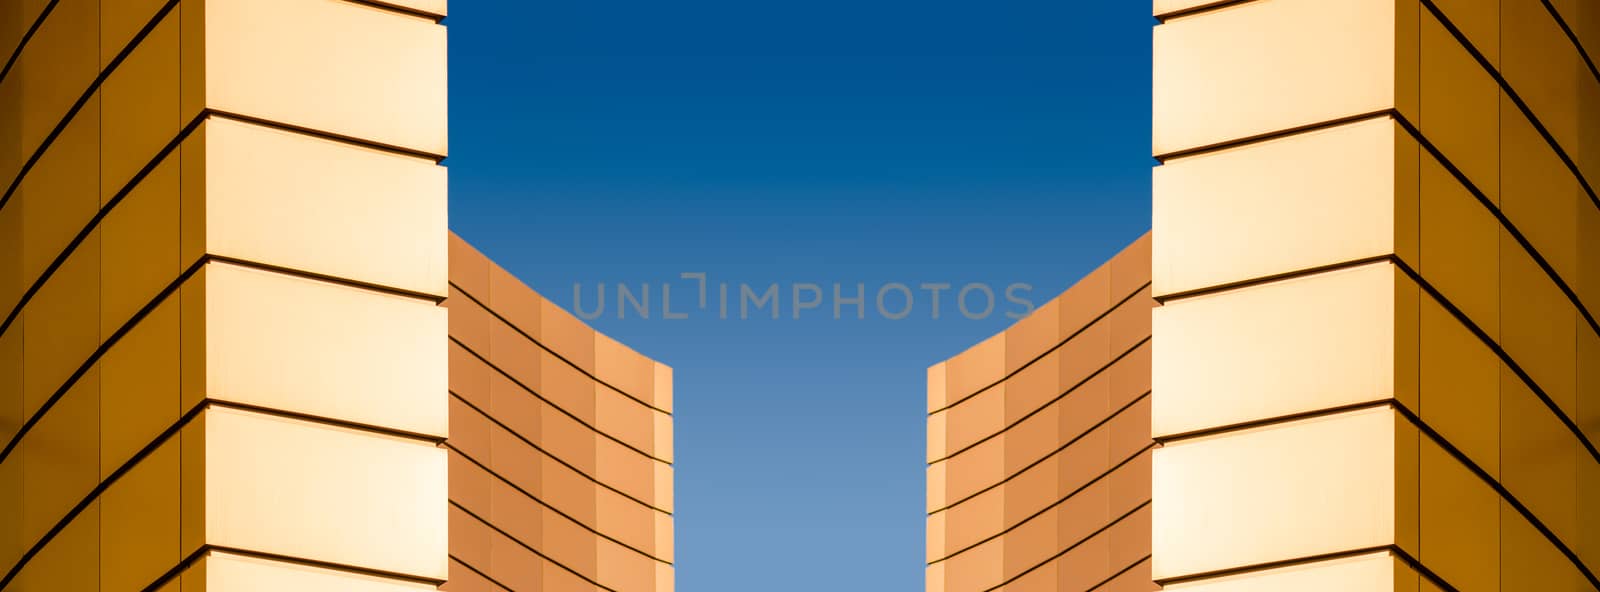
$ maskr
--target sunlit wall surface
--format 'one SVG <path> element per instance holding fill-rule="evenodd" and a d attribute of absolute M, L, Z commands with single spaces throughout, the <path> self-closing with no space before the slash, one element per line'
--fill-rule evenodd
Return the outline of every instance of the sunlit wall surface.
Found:
<path fill-rule="evenodd" d="M 441 1 L 348 2 L 340 0 L 9 0 L 0 8 L 0 179 L 0 553 L 0 590 L 17 591 L 431 590 L 447 577 L 447 411 L 446 266 L 445 100 L 446 40 Z"/>
<path fill-rule="evenodd" d="M 444 589 L 454 592 L 561 591 L 669 592 L 673 589 L 672 370 L 595 331 L 523 284 L 452 234 L 449 250 L 449 386 L 450 390 L 449 487 L 450 574 Z"/>
<path fill-rule="evenodd" d="M 1270 590 L 1595 590 L 1600 579 L 1600 324 L 1600 81 L 1593 58 L 1600 52 L 1600 4 L 1578 0 L 1255 0 L 1230 3 L 1157 0 L 1154 49 L 1154 190 L 1154 320 L 1153 435 L 1160 444 L 1154 459 L 1154 578 L 1169 590 L 1216 592 Z"/>
<path fill-rule="evenodd" d="M 1151 590 L 1151 462 L 1150 413 L 1151 343 L 1150 238 L 1148 234 L 1051 301 L 1005 331 L 928 370 L 927 590 L 931 592 L 1029 591 L 1126 592 Z"/>

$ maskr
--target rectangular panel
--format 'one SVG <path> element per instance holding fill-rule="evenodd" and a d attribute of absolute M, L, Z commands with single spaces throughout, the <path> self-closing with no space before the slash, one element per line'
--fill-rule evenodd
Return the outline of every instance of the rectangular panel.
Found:
<path fill-rule="evenodd" d="M 213 551 L 207 554 L 194 569 L 204 572 L 204 586 L 196 592 L 278 592 L 290 590 L 308 592 L 418 592 L 435 590 L 434 586 L 420 583 L 283 562 Z M 191 590 L 191 579 L 184 577 L 184 592 Z"/>
<path fill-rule="evenodd" d="M 1171 302 L 1155 311 L 1153 436 L 1160 437 L 1363 402 L 1395 397 L 1395 304 L 1398 283 L 1407 281 L 1391 263 L 1375 264 Z"/>
<path fill-rule="evenodd" d="M 180 72 L 179 52 L 180 32 L 177 11 L 171 11 L 108 76 L 101 88 L 102 102 L 102 138 L 100 199 L 103 204 L 123 189 L 139 171 L 156 157 L 162 148 L 175 139 L 181 127 L 179 110 Z"/>
<path fill-rule="evenodd" d="M 447 310 L 429 302 L 225 264 L 206 265 L 206 341 L 207 395 L 216 398 L 438 436 L 447 434 Z"/>
<path fill-rule="evenodd" d="M 1417 574 L 1388 551 L 1253 572 L 1223 577 L 1168 585 L 1162 589 L 1172 592 L 1275 592 L 1289 590 L 1300 592 L 1343 592 L 1356 590 L 1376 592 L 1414 590 Z M 1409 579 L 1410 587 L 1401 584 Z"/>
<path fill-rule="evenodd" d="M 378 4 L 386 5 L 442 18 L 447 16 L 447 0 L 373 0 Z"/>
<path fill-rule="evenodd" d="M 1496 82 L 1438 21 L 1430 15 L 1423 18 L 1420 35 L 1421 99 L 1419 126 L 1423 135 L 1483 193 L 1495 200 L 1499 192 L 1499 168 L 1500 128 L 1498 120 L 1500 90 Z M 1475 2 L 1492 9 L 1495 3 Z"/>
<path fill-rule="evenodd" d="M 447 452 L 429 443 L 212 406 L 206 413 L 206 531 L 207 543 L 443 580 L 447 567 Z"/>
<path fill-rule="evenodd" d="M 214 0 L 205 4 L 206 94 L 208 107 L 441 156 L 447 153 L 446 127 L 446 29 L 431 21 L 342 0 Z"/>
<path fill-rule="evenodd" d="M 1415 235 L 1416 228 L 1396 228 L 1397 202 L 1415 200 L 1415 191 L 1396 194 L 1397 143 L 1410 139 L 1390 118 L 1380 118 L 1218 152 L 1172 160 L 1153 170 L 1155 261 L 1155 295 L 1160 296 L 1396 252 L 1396 233 Z"/>
<path fill-rule="evenodd" d="M 205 193 L 184 196 L 185 200 L 205 199 L 205 243 L 207 252 L 439 296 L 447 296 L 447 170 L 428 159 L 410 157 L 221 118 L 211 118 L 205 125 L 207 161 Z"/>
<path fill-rule="evenodd" d="M 1398 414 L 1386 407 L 1345 413 L 1167 444 L 1154 452 L 1154 518 L 1154 576 L 1163 579 L 1394 543 L 1396 514 L 1395 451 Z"/>
<path fill-rule="evenodd" d="M 1258 0 L 1232 8 L 1171 21 L 1154 29 L 1153 152 L 1160 155 L 1395 107 L 1396 0 Z"/>
<path fill-rule="evenodd" d="M 143 590 L 180 562 L 180 441 L 173 437 L 143 459 L 131 470 L 120 477 L 101 495 L 100 554 L 100 590 Z"/>

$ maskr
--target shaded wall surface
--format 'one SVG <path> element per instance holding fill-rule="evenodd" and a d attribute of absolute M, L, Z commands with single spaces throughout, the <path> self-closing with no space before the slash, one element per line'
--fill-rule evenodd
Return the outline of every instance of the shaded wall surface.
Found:
<path fill-rule="evenodd" d="M 1154 187 L 1154 294 L 1162 303 L 1154 320 L 1153 435 L 1161 444 L 1154 461 L 1154 578 L 1171 590 L 1596 590 L 1600 581 L 1600 344 L 1600 72 L 1600 4 L 1567 0 L 1257 0 L 1226 3 L 1160 0 L 1154 37 Z"/>
<path fill-rule="evenodd" d="M 1151 590 L 1151 456 L 1150 419 L 1151 335 L 1150 239 L 1147 235 L 1011 328 L 928 370 L 927 590 L 931 592 L 1027 591 L 1122 592 Z"/>
<path fill-rule="evenodd" d="M 585 326 L 579 319 L 546 300 L 453 234 L 450 241 L 449 332 L 450 435 L 446 445 L 449 451 L 450 578 L 444 589 L 459 592 L 496 591 L 572 591 L 663 592 L 673 590 L 672 370 Z"/>
<path fill-rule="evenodd" d="M 446 182 L 445 36 L 442 1 L 398 0 L 381 5 L 333 0 L 20 0 L 0 4 L 0 209 L 0 590 L 17 591 L 431 590 L 447 576 L 446 436 L 448 424 L 446 313 L 436 304 L 447 296 Z"/>

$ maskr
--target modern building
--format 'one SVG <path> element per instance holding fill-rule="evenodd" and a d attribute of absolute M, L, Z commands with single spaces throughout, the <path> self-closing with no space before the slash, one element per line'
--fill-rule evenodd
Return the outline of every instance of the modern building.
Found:
<path fill-rule="evenodd" d="M 1120 354 L 1099 344 L 1073 358 L 1076 326 L 1061 311 L 1088 284 L 1103 304 L 1103 268 L 1015 327 L 930 370 L 928 590 L 1108 590 L 1106 575 L 1131 564 L 1139 587 L 1204 592 L 1283 590 L 1600 590 L 1600 243 L 1600 71 L 1600 6 L 1592 2 L 1521 0 L 1156 0 L 1154 43 L 1154 217 L 1149 296 L 1154 298 L 1150 392 L 1141 403 L 1154 449 L 1143 492 L 1116 492 L 1073 515 L 1074 483 L 1030 476 L 1093 441 L 1082 433 L 1129 397 L 1071 412 L 1074 382 L 1033 384 L 1029 368 L 1054 358 L 1083 367 Z M 1118 527 L 1140 519 L 1142 540 L 1116 541 Z M 1056 515 L 1056 530 L 1029 525 Z"/>
<path fill-rule="evenodd" d="M 1600 582 L 1600 290 L 1600 78 L 1593 60 L 1600 48 L 1600 7 L 1593 2 L 1516 0 L 1260 0 L 1226 3 L 1158 0 L 1154 46 L 1154 209 L 1154 363 L 1154 578 L 1169 590 L 1596 590 Z"/>
<path fill-rule="evenodd" d="M 671 371 L 596 333 L 539 297 L 450 235 L 446 227 L 446 44 L 444 0 L 25 0 L 0 5 L 0 191 L 0 587 L 4 592 L 352 590 L 561 590 L 656 591 L 672 589 Z"/>
<path fill-rule="evenodd" d="M 672 370 L 589 328 L 568 312 L 548 302 L 453 234 L 450 242 L 449 347 L 450 419 L 450 577 L 443 589 L 458 592 L 601 590 L 665 592 L 673 591 Z"/>
<path fill-rule="evenodd" d="M 1156 589 L 1151 578 L 1151 331 L 1151 238 L 1148 234 L 1011 328 L 928 370 L 927 590 L 931 592 L 1144 591 Z"/>

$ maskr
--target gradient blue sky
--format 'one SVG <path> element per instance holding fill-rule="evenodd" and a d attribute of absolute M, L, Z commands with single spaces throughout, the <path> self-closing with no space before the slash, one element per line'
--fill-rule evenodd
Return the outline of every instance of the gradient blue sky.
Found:
<path fill-rule="evenodd" d="M 676 369 L 677 587 L 688 592 L 856 590 L 920 591 L 923 577 L 925 369 L 1010 324 L 1000 312 L 978 321 L 962 318 L 947 300 L 935 321 L 924 293 L 904 321 L 873 318 L 870 289 L 888 282 L 1032 284 L 1031 298 L 1042 303 L 1149 228 L 1149 2 L 814 0 L 800 3 L 718 0 L 469 1 L 451 6 L 451 227 L 546 296 L 570 309 L 576 282 L 592 295 L 597 284 L 674 282 L 674 310 L 692 309 L 694 284 L 677 279 L 681 272 L 706 272 L 713 283 L 820 283 L 869 284 L 868 320 L 832 320 L 831 306 L 780 320 L 718 320 L 714 311 L 691 311 L 688 320 L 648 319 L 616 319 L 614 306 L 594 325 Z"/>

